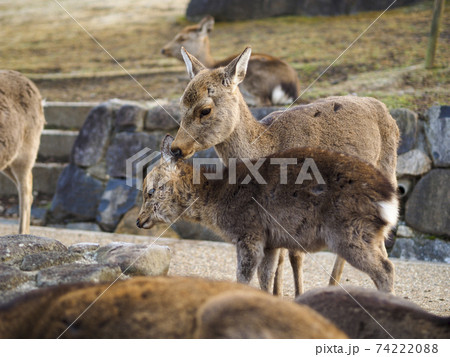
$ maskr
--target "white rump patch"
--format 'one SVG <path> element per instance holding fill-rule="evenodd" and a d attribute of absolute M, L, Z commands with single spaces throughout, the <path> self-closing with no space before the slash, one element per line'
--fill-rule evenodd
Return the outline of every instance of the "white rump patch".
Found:
<path fill-rule="evenodd" d="M 379 205 L 380 209 L 380 213 L 383 220 L 390 224 L 390 226 L 395 226 L 397 222 L 398 216 L 398 199 L 394 196 L 390 201 L 386 201 L 378 202 L 377 204 Z"/>
<path fill-rule="evenodd" d="M 288 104 L 292 103 L 293 99 L 285 93 L 281 86 L 282 85 L 279 85 L 275 87 L 272 92 L 272 103 L 275 104 Z"/>

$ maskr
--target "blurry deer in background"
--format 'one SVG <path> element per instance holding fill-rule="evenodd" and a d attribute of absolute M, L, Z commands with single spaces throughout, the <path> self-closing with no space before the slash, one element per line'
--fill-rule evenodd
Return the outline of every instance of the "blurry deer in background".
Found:
<path fill-rule="evenodd" d="M 384 104 L 375 99 L 352 96 L 334 97 L 319 100 L 310 104 L 293 107 L 285 111 L 273 112 L 259 122 L 253 117 L 237 86 L 244 80 L 251 52 L 251 48 L 246 48 L 243 53 L 233 60 L 228 66 L 215 69 L 208 69 L 196 58 L 183 49 L 183 56 L 191 79 L 181 99 L 181 126 L 172 145 L 173 152 L 179 157 L 188 158 L 196 152 L 213 147 L 228 167 L 228 158 L 241 158 L 258 159 L 286 149 L 303 146 L 317 147 L 353 155 L 377 167 L 397 188 L 396 172 L 397 152 L 399 133 L 397 125 Z M 293 251 L 289 256 L 293 268 L 297 296 L 302 292 L 302 264 L 304 253 Z M 344 260 L 338 257 L 334 267 L 330 284 L 337 284 L 343 271 Z M 274 287 L 274 293 L 281 294 L 283 253 L 282 253 Z"/>
<path fill-rule="evenodd" d="M 18 190 L 20 210 L 19 234 L 29 234 L 32 198 L 32 170 L 38 151 L 41 133 L 45 122 L 41 96 L 35 84 L 18 72 L 5 70 L 0 70 L 0 171 L 13 181 Z"/>
<path fill-rule="evenodd" d="M 296 71 L 291 66 L 281 59 L 265 54 L 253 54 L 250 58 L 248 65 L 247 75 L 245 79 L 239 86 L 242 93 L 247 104 L 255 106 L 282 105 L 290 104 L 298 98 L 300 85 Z M 181 48 L 185 48 L 202 62 L 207 68 L 215 68 L 227 65 L 236 55 L 232 56 L 220 61 L 214 60 L 210 53 L 209 34 L 212 30 L 214 25 L 214 18 L 207 16 L 196 25 L 185 27 L 181 32 L 176 35 L 172 41 L 165 45 L 161 51 L 163 55 L 170 57 L 174 57 L 182 61 Z"/>

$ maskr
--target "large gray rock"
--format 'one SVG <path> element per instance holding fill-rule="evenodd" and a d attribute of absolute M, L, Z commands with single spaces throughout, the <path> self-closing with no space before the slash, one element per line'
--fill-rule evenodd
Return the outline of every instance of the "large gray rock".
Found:
<path fill-rule="evenodd" d="M 159 135 L 140 132 L 133 133 L 129 132 L 121 132 L 116 134 L 110 146 L 109 147 L 106 155 L 107 171 L 110 176 L 114 178 L 126 178 L 127 176 L 126 168 L 127 160 L 132 160 L 132 176 L 134 177 L 136 173 L 136 164 L 155 151 L 159 150 L 160 145 L 163 134 Z M 148 149 L 152 151 L 147 150 L 141 154 L 140 152 L 145 149 Z"/>
<path fill-rule="evenodd" d="M 113 232 L 117 226 L 124 214 L 130 210 L 135 204 L 139 192 L 136 188 L 128 186 L 125 179 L 110 179 L 101 198 L 98 208 L 98 212 L 96 220 L 102 229 L 109 232 Z"/>
<path fill-rule="evenodd" d="M 432 161 L 422 150 L 414 149 L 398 156 L 396 171 L 397 177 L 406 176 L 420 176 L 428 172 L 431 168 Z"/>
<path fill-rule="evenodd" d="M 98 283 L 111 282 L 118 278 L 121 274 L 120 266 L 114 265 L 83 264 L 69 264 L 52 267 L 39 271 L 36 278 L 36 283 L 38 287 L 42 287 L 81 282 L 89 282 Z"/>
<path fill-rule="evenodd" d="M 417 140 L 418 130 L 418 115 L 414 112 L 408 109 L 401 108 L 399 109 L 394 109 L 389 112 L 396 121 L 399 128 L 401 137 L 399 146 L 397 151 L 399 155 L 408 152 L 414 148 Z"/>
<path fill-rule="evenodd" d="M 59 252 L 66 252 L 67 248 L 63 244 L 58 241 L 53 239 L 29 235 L 10 235 L 6 236 L 0 237 L 0 262 L 10 264 L 20 264 L 24 257 L 31 254 L 48 251 Z"/>
<path fill-rule="evenodd" d="M 328 16 L 357 13 L 367 11 L 384 11 L 392 4 L 391 8 L 401 6 L 412 4 L 421 1 L 419 0 L 397 0 L 394 4 L 392 0 L 373 0 L 369 1 L 365 0 L 292 0 L 291 2 L 298 4 L 297 10 L 297 14 L 313 16 L 325 15 Z"/>
<path fill-rule="evenodd" d="M 138 105 L 130 104 L 125 104 L 118 110 L 115 123 L 116 130 L 121 131 L 128 131 L 132 132 L 137 131 L 142 131 L 144 124 L 144 119 L 146 115 L 147 110 L 143 107 Z"/>
<path fill-rule="evenodd" d="M 290 14 L 296 13 L 297 1 L 287 0 L 272 1 L 260 0 L 249 1 L 233 0 L 224 0 L 220 1 L 214 0 L 191 0 L 186 11 L 186 15 L 189 20 L 197 21 L 202 17 L 208 15 L 214 16 L 217 21 L 225 21 L 242 20 L 260 18 Z"/>
<path fill-rule="evenodd" d="M 450 263 L 450 243 L 444 241 L 439 239 L 430 239 L 415 237 L 417 238 L 397 238 L 394 246 L 390 254 L 391 257 L 409 260 L 421 260 L 435 262 L 441 262 Z"/>
<path fill-rule="evenodd" d="M 180 116 L 179 104 L 165 104 L 163 108 L 159 106 L 155 106 L 149 109 L 146 116 L 145 121 L 145 130 L 165 130 L 167 131 L 178 128 L 181 117 Z"/>
<path fill-rule="evenodd" d="M 13 266 L 3 265 L 5 264 L 0 264 L 0 292 L 4 292 L 6 290 L 10 290 L 15 288 L 19 285 L 29 281 L 34 277 L 25 273 Z"/>
<path fill-rule="evenodd" d="M 109 136 L 112 129 L 112 125 L 113 109 L 107 104 L 102 104 L 91 110 L 77 138 L 73 147 L 72 156 L 73 160 L 78 166 L 85 167 L 91 166 L 98 163 L 105 153 L 106 148 L 109 141 Z"/>
<path fill-rule="evenodd" d="M 440 169 L 434 169 L 427 174 L 418 182 L 406 204 L 405 216 L 405 220 L 408 225 L 421 232 L 427 233 L 440 236 L 445 236 L 450 237 L 450 192 L 449 188 L 450 176 L 450 170 Z"/>
<path fill-rule="evenodd" d="M 415 238 L 418 234 L 411 228 L 403 224 L 404 225 L 400 225 L 400 223 L 397 228 L 396 235 L 397 237 L 404 238 Z"/>
<path fill-rule="evenodd" d="M 38 270 L 46 268 L 53 266 L 71 263 L 84 258 L 81 254 L 75 254 L 64 252 L 54 252 L 50 251 L 48 252 L 43 252 L 31 254 L 24 257 L 20 266 L 20 269 L 26 271 L 31 271 Z"/>
<path fill-rule="evenodd" d="M 280 0 L 276 1 L 258 0 L 247 1 L 235 0 L 191 0 L 186 11 L 186 15 L 189 20 L 197 21 L 202 17 L 208 15 L 214 16 L 219 21 L 226 21 L 243 20 L 286 15 L 293 15 L 297 14 L 314 16 L 321 15 L 333 15 L 348 14 L 363 11 L 370 11 L 385 10 L 388 6 L 392 4 L 392 0 L 374 0 L 370 1 L 362 0 Z M 407 5 L 416 2 L 420 0 L 397 0 L 392 7 Z"/>
<path fill-rule="evenodd" d="M 139 275 L 150 276 L 167 275 L 169 268 L 171 256 L 170 250 L 167 246 L 144 245 L 116 242 L 118 243 L 112 243 L 98 249 L 95 256 L 97 260 L 100 264 L 110 264 L 119 265 L 124 274 L 137 276 Z"/>
<path fill-rule="evenodd" d="M 74 164 L 70 164 L 63 171 L 59 179 L 55 195 L 53 199 L 50 211 L 52 218 L 58 221 L 67 220 L 89 221 L 95 219 L 97 213 L 97 209 L 103 190 L 103 183 L 99 180 L 87 175 L 85 171 L 81 169 Z"/>
<path fill-rule="evenodd" d="M 435 166 L 440 167 L 450 167 L 450 106 L 432 106 L 428 112 L 428 122 L 425 127 L 428 144 L 430 148 L 432 158 Z"/>
<path fill-rule="evenodd" d="M 85 242 L 87 243 L 76 243 L 68 247 L 69 252 L 74 253 L 78 253 L 83 254 L 97 250 L 100 246 L 98 243 Z"/>

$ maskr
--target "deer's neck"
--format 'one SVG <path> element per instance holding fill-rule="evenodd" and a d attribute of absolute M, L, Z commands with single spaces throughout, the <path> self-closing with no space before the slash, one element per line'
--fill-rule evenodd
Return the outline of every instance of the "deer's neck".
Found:
<path fill-rule="evenodd" d="M 278 144 L 273 142 L 275 139 L 270 131 L 266 131 L 267 126 L 259 122 L 254 118 L 247 105 L 239 93 L 240 98 L 239 103 L 239 119 L 234 130 L 228 138 L 221 143 L 215 146 L 215 150 L 222 159 L 227 167 L 229 158 L 245 158 L 256 159 L 272 153 L 272 148 Z"/>
<path fill-rule="evenodd" d="M 210 47 L 209 38 L 205 37 L 202 44 L 200 54 L 199 52 L 197 57 L 206 67 L 210 68 L 214 68 L 216 63 L 214 59 L 211 54 Z"/>
<path fill-rule="evenodd" d="M 223 212 L 220 208 L 221 204 L 220 204 L 225 182 L 223 179 L 215 180 L 210 180 L 205 177 L 204 172 L 203 168 L 199 176 L 199 182 L 194 182 L 193 170 L 184 178 L 189 181 L 188 185 L 189 199 L 186 203 L 184 218 L 208 227 L 221 235 L 221 233 L 217 225 L 218 216 L 219 212 Z"/>

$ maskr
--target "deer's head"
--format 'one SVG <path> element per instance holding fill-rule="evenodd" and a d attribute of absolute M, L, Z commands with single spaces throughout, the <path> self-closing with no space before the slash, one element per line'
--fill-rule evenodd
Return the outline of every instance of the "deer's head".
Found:
<path fill-rule="evenodd" d="M 183 29 L 168 43 L 162 48 L 161 53 L 168 57 L 174 57 L 182 61 L 181 48 L 184 47 L 195 56 L 199 58 L 205 58 L 205 56 L 209 56 L 209 34 L 212 30 L 214 26 L 214 18 L 210 16 L 206 16 L 196 25 L 188 26 Z"/>
<path fill-rule="evenodd" d="M 239 121 L 240 105 L 244 103 L 238 86 L 244 79 L 251 53 L 251 48 L 247 47 L 244 51 L 226 66 L 215 69 L 207 69 L 202 63 L 183 48 L 181 51 L 191 80 L 182 96 L 180 105 L 182 118 L 178 132 L 172 146 L 172 151 L 177 157 L 188 158 L 198 151 L 207 149 L 223 142 L 231 135 Z"/>
<path fill-rule="evenodd" d="M 186 178 L 186 173 L 192 169 L 189 165 L 176 159 L 171 152 L 170 147 L 173 141 L 173 136 L 167 135 L 163 141 L 161 149 L 161 158 L 160 163 L 149 172 L 143 183 L 143 203 L 136 223 L 139 228 L 150 229 L 155 223 L 171 223 L 180 216 L 189 205 L 190 180 Z"/>

